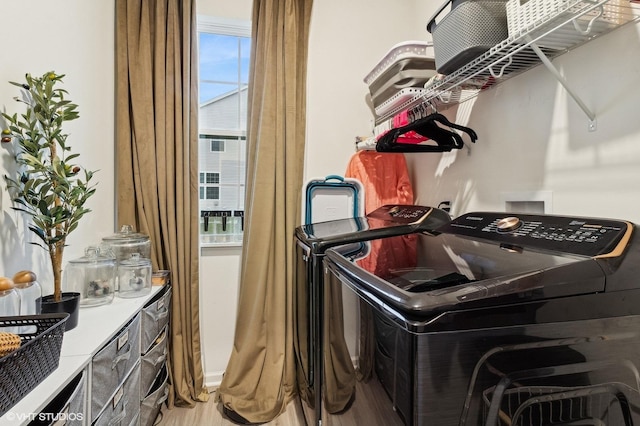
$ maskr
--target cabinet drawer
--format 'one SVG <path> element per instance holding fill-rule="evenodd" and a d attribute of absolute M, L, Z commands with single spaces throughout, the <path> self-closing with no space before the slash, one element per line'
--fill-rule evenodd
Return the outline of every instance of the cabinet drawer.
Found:
<path fill-rule="evenodd" d="M 152 426 L 154 423 L 161 409 L 162 403 L 167 399 L 168 393 L 168 388 L 167 384 L 168 378 L 168 373 L 166 363 L 162 368 L 159 374 L 153 384 L 151 391 L 146 398 L 143 399 L 140 410 L 140 426 Z"/>
<path fill-rule="evenodd" d="M 107 403 L 102 412 L 95 421 L 94 426 L 128 426 L 135 423 L 140 411 L 140 364 L 137 363 L 131 373 L 125 380 L 123 384 L 118 388 L 113 396 Z"/>
<path fill-rule="evenodd" d="M 140 315 L 138 313 L 128 325 L 101 350 L 93 357 L 92 366 L 91 407 L 91 416 L 93 421 L 106 404 L 112 397 L 125 378 L 138 362 L 140 358 Z"/>
<path fill-rule="evenodd" d="M 81 426 L 86 416 L 84 409 L 85 389 L 85 373 L 81 372 L 65 386 L 65 387 L 29 424 L 30 426 L 53 425 Z"/>
<path fill-rule="evenodd" d="M 169 312 L 171 300 L 171 287 L 165 285 L 165 289 L 158 292 L 154 297 L 141 311 L 142 319 L 142 353 L 147 353 L 161 331 L 168 323 L 169 319 Z"/>
<path fill-rule="evenodd" d="M 158 374 L 166 360 L 168 348 L 168 340 L 167 338 L 168 328 L 166 325 L 165 327 L 158 337 L 149 351 L 141 357 L 141 397 L 143 398 L 147 396 Z"/>

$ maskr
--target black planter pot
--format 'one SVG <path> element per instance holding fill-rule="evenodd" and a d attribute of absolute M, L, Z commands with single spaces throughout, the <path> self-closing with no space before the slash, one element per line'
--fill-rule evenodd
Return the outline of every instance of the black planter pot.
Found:
<path fill-rule="evenodd" d="M 43 314 L 48 313 L 67 313 L 70 315 L 65 324 L 65 331 L 68 331 L 76 327 L 78 323 L 79 309 L 80 293 L 74 292 L 62 292 L 62 299 L 59 303 L 54 301 L 54 296 L 52 295 L 42 296 L 41 311 Z"/>

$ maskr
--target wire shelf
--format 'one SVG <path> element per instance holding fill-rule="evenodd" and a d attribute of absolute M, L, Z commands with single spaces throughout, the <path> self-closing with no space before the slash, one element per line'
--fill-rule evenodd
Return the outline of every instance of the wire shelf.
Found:
<path fill-rule="evenodd" d="M 542 57 L 533 49 L 537 46 L 547 58 L 554 58 L 579 46 L 626 24 L 640 20 L 640 5 L 629 2 L 620 3 L 619 0 L 568 0 L 550 14 L 532 23 L 461 68 L 439 80 L 435 79 L 427 84 L 424 91 L 419 92 L 400 104 L 396 101 L 395 105 L 381 105 L 380 111 L 376 111 L 376 125 L 402 111 L 424 103 L 432 103 L 442 109 L 470 100 L 482 92 L 542 63 Z"/>

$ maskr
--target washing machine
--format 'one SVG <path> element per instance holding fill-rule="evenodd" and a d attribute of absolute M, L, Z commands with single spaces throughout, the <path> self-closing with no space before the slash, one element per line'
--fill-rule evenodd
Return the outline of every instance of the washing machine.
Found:
<path fill-rule="evenodd" d="M 389 263 L 373 272 L 353 261 L 353 257 L 332 248 L 325 253 L 324 264 L 336 285 L 350 289 L 375 312 L 375 350 L 371 361 L 375 366 L 375 380 L 361 386 L 356 403 L 366 403 L 373 385 L 384 388 L 385 398 L 369 399 L 375 405 L 388 404 L 402 425 L 514 425 L 525 426 L 560 425 L 640 425 L 640 241 L 636 225 L 624 220 L 549 215 L 507 214 L 500 212 L 471 212 L 454 219 L 434 231 L 417 232 L 416 255 L 412 262 Z M 393 245 L 395 237 L 383 237 L 377 243 Z M 393 424 L 392 420 L 372 419 L 369 424 Z"/>
<path fill-rule="evenodd" d="M 351 362 L 352 353 L 346 341 L 341 338 L 344 328 L 344 313 L 354 315 L 354 305 L 344 310 L 341 289 L 334 290 L 324 285 L 325 269 L 323 263 L 326 251 L 332 248 L 353 262 L 366 261 L 371 253 L 378 249 L 368 241 L 389 236 L 396 236 L 397 252 L 402 256 L 406 256 L 406 248 L 413 245 L 414 233 L 436 229 L 451 220 L 449 213 L 437 208 L 415 205 L 385 205 L 363 217 L 333 220 L 303 225 L 295 229 L 295 257 L 294 314 L 296 318 L 294 336 L 299 392 L 305 405 L 308 423 L 321 425 L 323 398 L 330 411 L 341 411 L 353 395 L 353 374 Z M 327 384 L 327 376 L 332 390 L 328 393 L 321 391 Z M 343 369 L 342 381 L 340 372 L 333 374 L 339 369 Z"/>

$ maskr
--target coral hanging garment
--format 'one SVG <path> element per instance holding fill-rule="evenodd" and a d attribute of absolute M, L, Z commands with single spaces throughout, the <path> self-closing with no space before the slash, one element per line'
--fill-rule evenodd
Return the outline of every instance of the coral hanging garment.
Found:
<path fill-rule="evenodd" d="M 414 195 L 408 172 L 404 154 L 398 153 L 381 153 L 373 151 L 359 151 L 351 158 L 344 176 L 358 179 L 364 187 L 365 199 L 365 215 L 384 205 L 392 204 L 409 205 L 414 203 Z M 383 244 L 382 240 L 371 241 L 371 254 L 357 262 L 360 266 L 371 272 L 387 270 L 391 267 L 396 268 L 415 265 L 416 257 L 415 236 L 408 235 Z"/>

